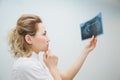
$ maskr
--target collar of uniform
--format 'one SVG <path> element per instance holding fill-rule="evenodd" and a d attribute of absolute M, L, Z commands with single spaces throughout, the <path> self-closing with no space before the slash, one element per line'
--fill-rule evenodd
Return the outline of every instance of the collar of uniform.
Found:
<path fill-rule="evenodd" d="M 30 57 L 33 58 L 37 59 L 38 61 L 39 57 L 39 54 L 34 52 L 33 51 Z"/>

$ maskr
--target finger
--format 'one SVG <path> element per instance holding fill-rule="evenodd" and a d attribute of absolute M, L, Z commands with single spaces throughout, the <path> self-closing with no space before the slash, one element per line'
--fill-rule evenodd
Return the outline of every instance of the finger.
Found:
<path fill-rule="evenodd" d="M 46 54 L 47 53 L 43 54 L 43 57 L 46 61 L 46 58 L 49 56 Z"/>
<path fill-rule="evenodd" d="M 47 54 L 48 52 L 48 50 L 43 53 Z"/>
<path fill-rule="evenodd" d="M 97 43 L 97 38 L 94 38 L 94 43 Z"/>
<path fill-rule="evenodd" d="M 47 49 L 49 50 L 45 52 L 45 53 L 46 56 L 44 57 L 48 58 L 53 56 L 53 54 L 52 54 L 50 49 Z"/>
<path fill-rule="evenodd" d="M 94 35 L 93 35 L 90 40 L 90 42 L 91 44 L 94 40 Z"/>
<path fill-rule="evenodd" d="M 51 53 L 51 50 L 49 49 L 44 53 L 48 54 Z"/>
<path fill-rule="evenodd" d="M 95 38 L 94 34 L 93 36 L 92 34 L 92 38 Z"/>

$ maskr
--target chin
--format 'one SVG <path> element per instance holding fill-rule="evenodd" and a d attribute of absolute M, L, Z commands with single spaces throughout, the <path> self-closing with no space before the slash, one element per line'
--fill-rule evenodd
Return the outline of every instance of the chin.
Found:
<path fill-rule="evenodd" d="M 47 50 L 49 49 L 48 46 L 44 46 L 42 49 L 43 52 L 49 51 Z"/>
<path fill-rule="evenodd" d="M 44 52 L 48 51 L 48 48 L 46 48 L 42 51 Z"/>

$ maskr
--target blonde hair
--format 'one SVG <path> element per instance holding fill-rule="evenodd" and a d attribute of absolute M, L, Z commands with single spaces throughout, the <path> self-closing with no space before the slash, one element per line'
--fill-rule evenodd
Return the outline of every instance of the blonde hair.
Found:
<path fill-rule="evenodd" d="M 42 21 L 39 17 L 39 16 L 34 15 L 30 14 L 25 14 L 21 16 L 17 21 L 16 27 L 10 31 L 8 41 L 10 46 L 10 50 L 12 54 L 16 57 L 19 57 L 30 56 L 31 49 L 30 44 L 27 43 L 25 39 L 25 35 L 30 34 L 28 35 L 34 36 L 36 34 L 37 30 L 36 22 L 37 23 L 42 23 Z"/>

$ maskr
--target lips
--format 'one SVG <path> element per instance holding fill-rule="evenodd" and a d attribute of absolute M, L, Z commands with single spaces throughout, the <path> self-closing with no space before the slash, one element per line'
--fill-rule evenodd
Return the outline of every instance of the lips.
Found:
<path fill-rule="evenodd" d="M 49 43 L 47 43 L 46 46 L 49 47 Z"/>

